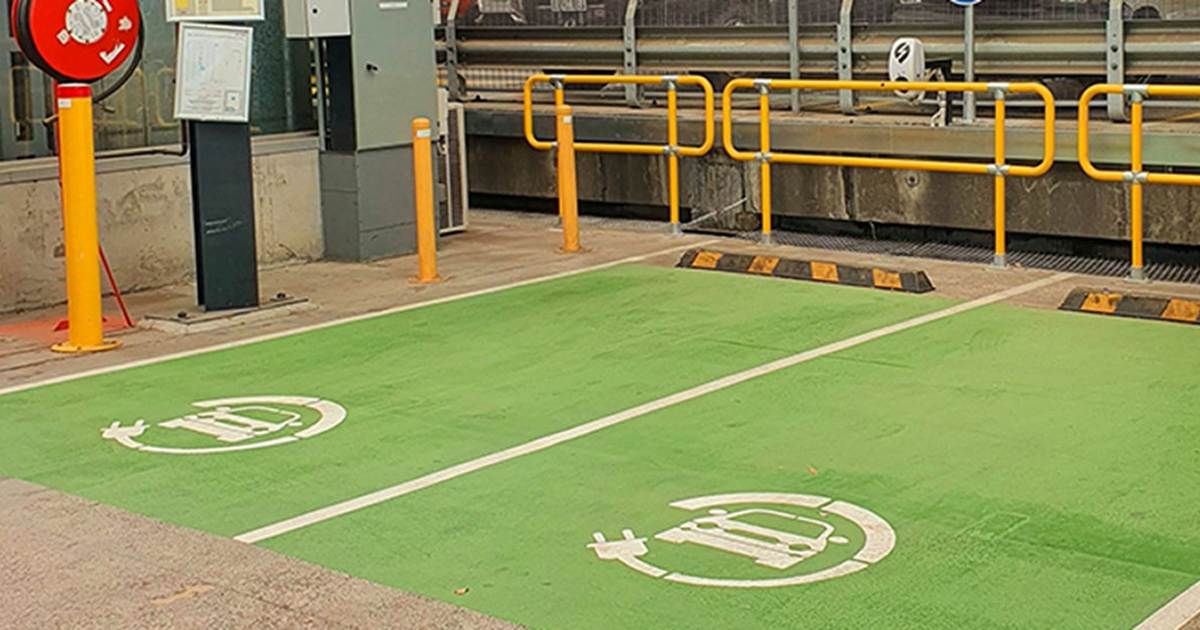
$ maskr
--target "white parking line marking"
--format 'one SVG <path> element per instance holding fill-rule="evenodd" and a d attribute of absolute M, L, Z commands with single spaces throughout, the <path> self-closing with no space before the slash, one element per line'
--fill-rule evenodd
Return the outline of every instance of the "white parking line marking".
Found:
<path fill-rule="evenodd" d="M 1135 628 L 1135 630 L 1178 630 L 1194 619 L 1200 618 L 1200 583 L 1197 583 L 1169 603 Z"/>
<path fill-rule="evenodd" d="M 651 402 L 504 450 L 466 462 L 381 490 L 307 513 L 236 536 L 235 540 L 253 544 L 383 503 L 489 467 L 541 451 L 602 430 L 736 385 L 927 324 L 949 318 L 1053 285 L 1074 275 L 1060 272 L 1052 276 L 926 315 L 918 317 L 730 375 Z"/>
<path fill-rule="evenodd" d="M 711 239 L 704 241 L 677 246 L 588 267 L 539 277 L 507 284 L 349 317 L 187 351 L 95 369 L 0 389 L 0 396 L 26 391 L 42 387 L 171 361 L 293 336 L 343 325 L 387 316 L 399 313 L 505 291 L 637 262 L 683 250 L 702 247 L 717 243 L 721 239 Z"/>

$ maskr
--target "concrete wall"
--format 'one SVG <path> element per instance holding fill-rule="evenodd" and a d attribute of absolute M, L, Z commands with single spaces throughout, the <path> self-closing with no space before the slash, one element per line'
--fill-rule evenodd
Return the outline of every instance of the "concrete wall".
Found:
<path fill-rule="evenodd" d="M 774 167 L 774 207 L 776 215 L 990 231 L 993 225 L 993 183 L 990 177 L 915 172 L 778 165 Z M 1126 240 L 1129 228 L 1128 191 L 1124 185 L 1092 182 L 1074 162 L 1062 162 L 1040 180 L 1012 178 L 1007 184 L 1009 231 L 1046 235 Z M 496 135 L 472 135 L 468 142 L 472 193 L 551 198 L 555 197 L 554 164 L 550 154 L 531 150 L 522 139 Z M 752 230 L 758 223 L 760 185 L 757 164 L 732 162 L 718 148 L 705 158 L 682 160 L 682 203 L 699 214 L 741 204 L 742 213 L 731 213 L 726 224 Z M 583 154 L 578 157 L 580 199 L 588 201 L 666 206 L 666 160 L 663 157 Z M 1200 246 L 1200 188 L 1156 186 L 1147 188 L 1146 239 L 1151 242 Z"/>
<path fill-rule="evenodd" d="M 163 156 L 105 158 L 98 163 L 98 193 L 101 240 L 121 288 L 126 292 L 183 282 L 194 276 L 194 254 L 189 172 L 186 158 Z M 48 159 L 0 164 L 0 313 L 28 309 L 65 302 L 61 207 L 56 164 Z M 257 139 L 254 146 L 254 182 L 256 203 L 259 264 L 316 259 L 323 255 L 316 139 L 299 136 L 277 136 Z"/>

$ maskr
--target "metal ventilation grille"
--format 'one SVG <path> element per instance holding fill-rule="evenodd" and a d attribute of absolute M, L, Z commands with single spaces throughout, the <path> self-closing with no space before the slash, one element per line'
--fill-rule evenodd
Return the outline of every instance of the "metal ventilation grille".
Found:
<path fill-rule="evenodd" d="M 931 242 L 912 242 L 888 240 L 878 240 L 850 237 L 779 231 L 774 234 L 776 242 L 784 245 L 833 250 L 989 264 L 993 258 L 992 250 L 983 247 Z M 1063 254 L 1011 251 L 1008 257 L 1010 264 L 1016 266 L 1100 276 L 1121 277 L 1129 275 L 1129 262 L 1121 259 Z M 1165 264 L 1148 263 L 1147 274 L 1153 280 L 1169 282 L 1200 284 L 1200 265 L 1171 263 Z M 749 240 L 759 240 L 758 232 L 744 232 L 739 235 Z"/>

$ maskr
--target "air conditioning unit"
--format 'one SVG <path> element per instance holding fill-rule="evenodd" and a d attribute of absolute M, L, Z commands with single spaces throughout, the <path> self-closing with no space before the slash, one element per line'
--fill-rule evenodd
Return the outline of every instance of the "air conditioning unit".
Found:
<path fill-rule="evenodd" d="M 436 144 L 436 158 L 438 166 L 438 224 L 441 235 L 464 231 L 468 227 L 469 207 L 469 196 L 466 139 L 465 112 L 463 104 L 450 102 L 448 90 L 439 89 L 439 105 L 438 140 Z"/>

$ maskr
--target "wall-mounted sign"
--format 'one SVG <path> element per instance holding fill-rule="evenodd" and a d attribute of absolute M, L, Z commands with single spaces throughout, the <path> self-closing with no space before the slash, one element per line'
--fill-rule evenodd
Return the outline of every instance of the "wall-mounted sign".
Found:
<path fill-rule="evenodd" d="M 253 30 L 247 27 L 193 23 L 183 23 L 179 30 L 176 77 L 175 117 L 182 120 L 249 123 L 253 35 Z"/>
<path fill-rule="evenodd" d="M 202 22 L 235 21 L 240 22 L 264 20 L 264 11 L 263 0 L 166 0 L 166 14 L 168 22 L 175 22 L 198 21 Z"/>

